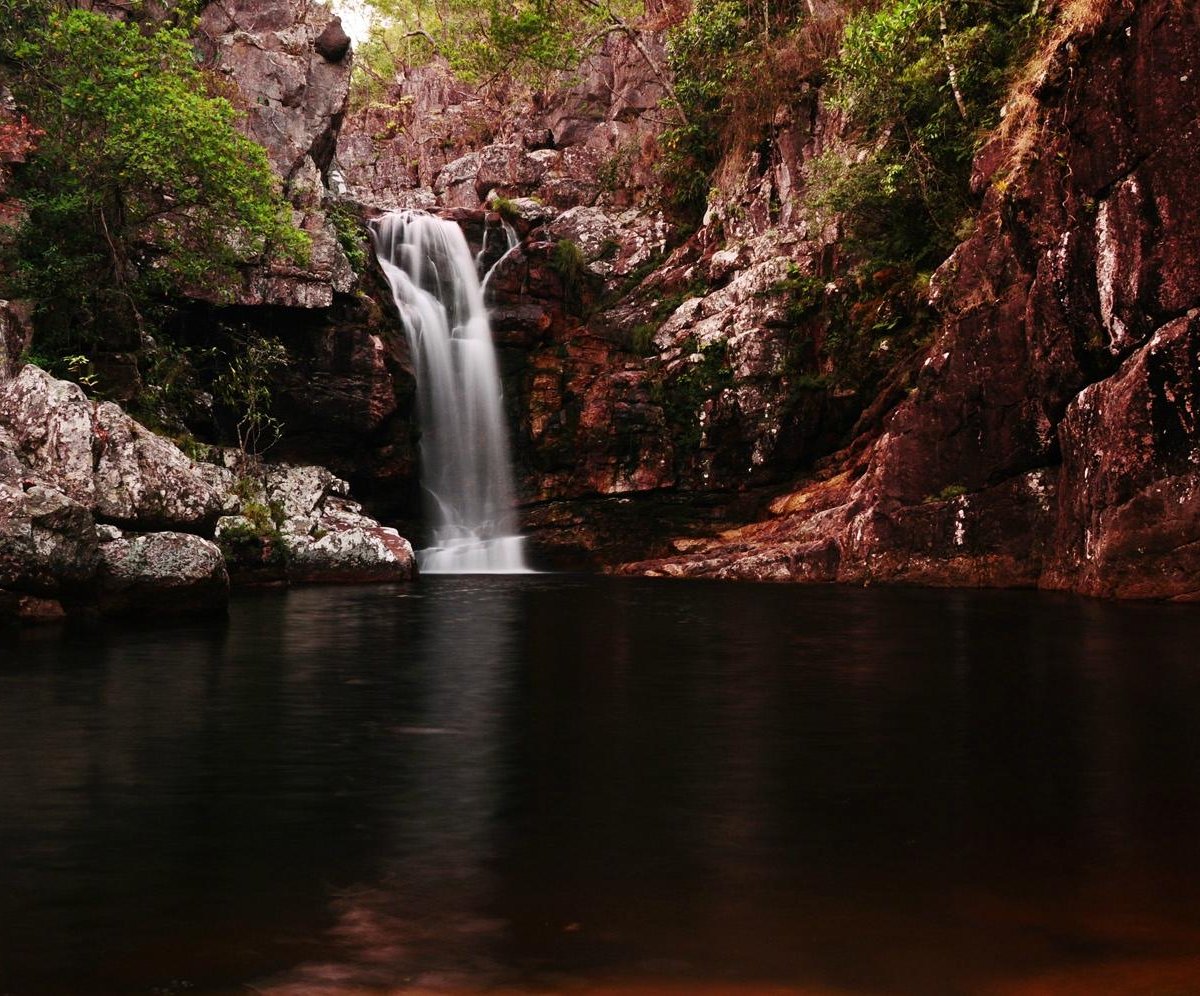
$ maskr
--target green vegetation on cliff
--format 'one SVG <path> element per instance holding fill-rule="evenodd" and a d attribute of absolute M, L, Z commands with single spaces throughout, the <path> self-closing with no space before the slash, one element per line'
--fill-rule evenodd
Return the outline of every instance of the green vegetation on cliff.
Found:
<path fill-rule="evenodd" d="M 542 85 L 557 74 L 572 71 L 587 51 L 613 30 L 637 34 L 630 22 L 642 13 L 641 0 L 568 0 L 556 3 L 551 0 L 490 0 L 485 5 L 469 0 L 443 0 L 431 5 L 418 0 L 365 0 L 376 16 L 376 26 L 369 41 L 360 48 L 360 65 L 370 91 L 372 81 L 390 81 L 401 66 L 419 64 L 435 54 L 444 57 L 461 77 L 471 81 L 484 81 L 504 76 Z"/>
<path fill-rule="evenodd" d="M 14 191 L 28 210 L 18 229 L 6 235 L 2 295 L 32 298 L 37 306 L 38 351 L 51 359 L 98 349 L 138 348 L 156 329 L 151 312 L 167 294 L 192 293 L 222 300 L 240 283 L 239 267 L 274 255 L 299 260 L 307 253 L 308 238 L 295 228 L 263 149 L 237 131 L 237 112 L 198 63 L 188 32 L 190 18 L 181 13 L 152 25 L 126 22 L 40 0 L 4 4 L 12 28 L 4 36 L 0 53 L 16 99 L 42 134 L 26 164 L 17 171 Z"/>
<path fill-rule="evenodd" d="M 829 63 L 832 102 L 843 110 L 871 152 L 864 157 L 849 158 L 836 149 L 824 154 L 818 172 L 820 205 L 842 216 L 852 242 L 876 263 L 905 263 L 928 268 L 943 260 L 964 234 L 963 226 L 974 210 L 968 187 L 971 164 L 980 138 L 996 124 L 1013 69 L 1027 54 L 1041 22 L 1029 0 L 993 0 L 987 3 L 946 0 L 889 0 L 862 10 L 846 22 L 840 54 Z"/>

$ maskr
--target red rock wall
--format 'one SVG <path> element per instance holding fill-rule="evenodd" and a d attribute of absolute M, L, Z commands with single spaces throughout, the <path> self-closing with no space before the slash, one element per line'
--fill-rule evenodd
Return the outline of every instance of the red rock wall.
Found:
<path fill-rule="evenodd" d="M 932 297 L 944 320 L 910 395 L 883 419 L 880 431 L 842 454 L 822 480 L 777 506 L 777 517 L 678 559 L 638 567 L 649 572 L 823 580 L 896 580 L 929 583 L 1044 586 L 1121 597 L 1195 597 L 1200 591 L 1200 436 L 1197 432 L 1200 322 L 1200 9 L 1177 0 L 1111 1 L 1099 28 L 1068 39 L 1055 51 L 1037 91 L 1041 104 L 1029 126 L 1029 157 L 1016 172 L 1002 168 L 1015 146 L 995 144 L 981 156 L 975 182 L 987 190 L 977 229 L 936 275 Z"/>

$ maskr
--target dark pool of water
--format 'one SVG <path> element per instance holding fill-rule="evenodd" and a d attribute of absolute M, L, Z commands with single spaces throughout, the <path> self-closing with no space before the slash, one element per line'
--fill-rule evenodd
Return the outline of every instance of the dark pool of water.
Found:
<path fill-rule="evenodd" d="M 1024 593 L 820 589 L 537 577 L 488 579 L 431 578 L 411 587 L 317 588 L 237 596 L 228 623 L 4 633 L 0 659 L 0 994 L 374 993 L 414 988 L 480 991 L 760 992 L 774 986 L 814 993 L 1200 993 L 1200 608 L 1118 605 Z"/>

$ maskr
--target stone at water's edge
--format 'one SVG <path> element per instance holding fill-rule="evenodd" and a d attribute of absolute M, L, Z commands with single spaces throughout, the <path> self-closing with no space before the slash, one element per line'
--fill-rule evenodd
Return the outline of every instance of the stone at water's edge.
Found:
<path fill-rule="evenodd" d="M 229 577 L 219 547 L 211 541 L 191 534 L 164 532 L 113 540 L 102 545 L 98 587 L 98 605 L 103 613 L 113 615 L 136 613 L 150 617 L 180 613 L 202 613 L 222 610 L 228 603 Z"/>
<path fill-rule="evenodd" d="M 1072 71 L 1040 88 L 1041 105 L 1027 124 L 1038 135 L 1037 155 L 1010 176 L 996 173 L 1011 152 L 1005 145 L 983 150 L 974 183 L 985 199 L 976 229 L 934 276 L 931 297 L 943 320 L 911 390 L 884 408 L 878 422 L 777 508 L 775 516 L 668 559 L 626 567 L 628 573 L 750 577 L 779 580 L 890 581 L 968 585 L 1038 585 L 1106 596 L 1195 599 L 1200 591 L 1200 394 L 1196 371 L 1200 361 L 1200 184 L 1194 162 L 1200 134 L 1200 34 L 1191 8 L 1167 0 L 1105 5 L 1100 26 L 1063 44 Z"/>
<path fill-rule="evenodd" d="M 94 519 L 87 508 L 56 490 L 17 478 L 5 480 L 0 476 L 0 589 L 56 598 L 81 593 L 94 576 L 99 562 L 99 548 Z M 0 459 L 4 451 L 4 442 L 0 436 Z"/>
<path fill-rule="evenodd" d="M 1200 309 L 1159 329 L 1112 377 L 1086 389 L 1071 404 L 1059 430 L 1063 456 L 1058 532 L 1045 585 L 1104 596 L 1200 599 Z"/>
<path fill-rule="evenodd" d="M 413 578 L 416 564 L 410 545 L 396 532 L 367 517 L 349 497 L 348 486 L 323 468 L 275 466 L 240 469 L 194 462 L 169 441 L 150 432 L 110 402 L 92 402 L 78 385 L 60 381 L 29 365 L 8 381 L 0 377 L 0 619 L 54 620 L 67 610 L 176 615 L 219 611 L 228 600 L 229 577 L 221 547 L 212 541 L 215 528 L 257 505 L 256 520 L 242 519 L 243 531 L 258 540 L 264 514 L 280 520 L 267 527 L 280 554 L 267 580 L 316 581 L 395 581 Z"/>
<path fill-rule="evenodd" d="M 361 506 L 349 499 L 349 486 L 322 467 L 278 465 L 267 467 L 262 482 L 257 482 L 251 499 L 278 516 L 280 523 L 264 530 L 243 515 L 235 514 L 219 519 L 215 534 L 235 581 L 260 584 L 279 582 L 389 582 L 411 580 L 416 574 L 416 560 L 410 543 L 397 532 L 362 514 Z"/>

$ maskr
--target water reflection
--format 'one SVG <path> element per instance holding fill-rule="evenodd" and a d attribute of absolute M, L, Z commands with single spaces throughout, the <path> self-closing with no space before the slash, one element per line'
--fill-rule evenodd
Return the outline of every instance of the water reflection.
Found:
<path fill-rule="evenodd" d="M 384 795 L 386 848 L 373 879 L 337 891 L 333 900 L 336 922 L 330 931 L 336 959 L 306 964 L 265 986 L 263 991 L 281 996 L 355 987 L 411 985 L 479 985 L 497 975 L 499 966 L 488 948 L 503 922 L 484 913 L 492 904 L 496 822 L 504 784 L 502 758 L 515 655 L 518 588 L 456 581 L 427 598 L 413 628 L 394 649 L 396 667 L 411 671 L 412 698 L 397 703 L 405 718 L 380 732 L 395 745 L 379 757 L 374 772 Z"/>
<path fill-rule="evenodd" d="M 415 586 L 264 593 L 240 597 L 227 626 L 23 633 L 8 644 L 0 671 L 0 994 L 268 991 L 276 996 L 423 991 L 1002 993 L 1200 990 L 1200 852 L 1200 672 L 1195 662 L 1200 613 L 1163 607 L 1120 606 L 1020 593 L 865 591 L 644 583 L 539 576 L 501 579 L 429 579 Z"/>

